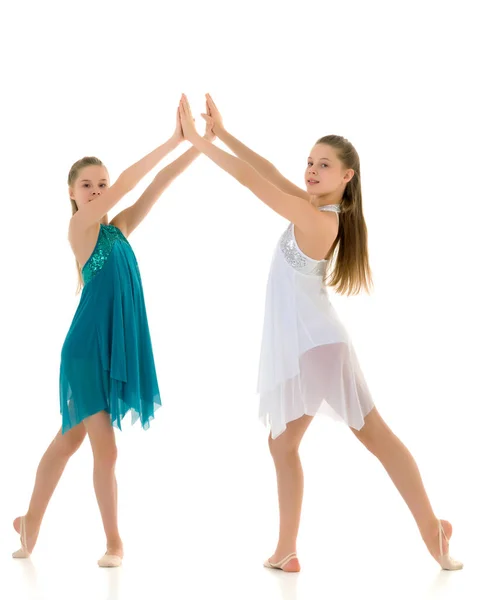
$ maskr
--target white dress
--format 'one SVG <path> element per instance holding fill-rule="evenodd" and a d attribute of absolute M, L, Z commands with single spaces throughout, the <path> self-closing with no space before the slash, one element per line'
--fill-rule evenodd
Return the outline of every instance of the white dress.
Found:
<path fill-rule="evenodd" d="M 294 225 L 290 224 L 280 239 L 273 257 L 267 287 L 265 313 L 258 382 L 258 392 L 260 396 L 259 416 L 265 425 L 270 425 L 271 435 L 273 439 L 285 431 L 287 423 L 306 415 L 313 416 L 320 412 L 343 421 L 349 426 L 359 430 L 364 424 L 364 419 L 374 405 L 351 342 L 330 301 L 324 281 L 327 265 L 327 260 L 315 260 L 305 255 L 298 247 L 294 233 Z M 340 212 L 339 205 L 328 205 L 319 208 L 326 211 Z"/>

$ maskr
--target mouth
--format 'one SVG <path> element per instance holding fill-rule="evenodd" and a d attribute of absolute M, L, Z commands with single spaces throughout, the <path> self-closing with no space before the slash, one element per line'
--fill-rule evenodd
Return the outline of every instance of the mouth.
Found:
<path fill-rule="evenodd" d="M 319 181 L 312 179 L 308 179 L 307 182 L 307 184 L 311 186 L 315 185 L 319 183 Z"/>

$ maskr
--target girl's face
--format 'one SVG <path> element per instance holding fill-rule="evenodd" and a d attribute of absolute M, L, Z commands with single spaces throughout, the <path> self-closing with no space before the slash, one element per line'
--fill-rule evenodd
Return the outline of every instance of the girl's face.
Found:
<path fill-rule="evenodd" d="M 353 169 L 346 169 L 338 157 L 335 150 L 331 146 L 324 144 L 316 144 L 313 148 L 309 157 L 305 174 L 305 180 L 307 192 L 312 195 L 317 196 L 321 196 L 333 194 L 336 192 L 342 192 L 354 175 Z"/>
<path fill-rule="evenodd" d="M 70 196 L 76 203 L 79 210 L 83 204 L 87 204 L 102 194 L 110 185 L 108 172 L 104 166 L 90 165 L 81 169 L 74 185 L 70 189 Z"/>

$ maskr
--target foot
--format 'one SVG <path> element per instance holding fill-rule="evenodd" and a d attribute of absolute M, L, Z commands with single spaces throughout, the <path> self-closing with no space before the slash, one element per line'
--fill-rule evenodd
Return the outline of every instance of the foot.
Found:
<path fill-rule="evenodd" d="M 449 553 L 449 541 L 452 535 L 453 529 L 451 523 L 445 520 L 440 521 L 444 533 L 443 535 L 440 529 L 439 522 L 435 523 L 427 534 L 423 535 L 423 539 L 431 555 L 440 565 L 443 569 L 454 570 L 462 567 L 461 563 L 456 562 L 452 559 L 445 559 Z M 442 538 L 442 556 L 441 553 L 441 536 Z"/>
<path fill-rule="evenodd" d="M 269 566 L 273 568 L 278 568 L 286 572 L 299 572 L 301 568 L 298 558 L 295 556 L 290 559 L 279 567 L 273 567 L 282 561 L 292 552 L 279 552 L 277 551 L 266 561 L 265 566 Z"/>
<path fill-rule="evenodd" d="M 39 526 L 34 522 L 28 514 L 23 518 L 25 519 L 26 541 L 26 550 L 31 554 L 36 544 L 39 532 Z M 13 522 L 13 526 L 16 532 L 20 535 L 21 533 L 21 517 L 17 517 Z"/>
<path fill-rule="evenodd" d="M 107 544 L 107 550 L 104 556 L 98 560 L 98 565 L 101 567 L 117 567 L 121 566 L 124 555 L 123 545 L 120 540 L 119 542 L 111 543 Z"/>

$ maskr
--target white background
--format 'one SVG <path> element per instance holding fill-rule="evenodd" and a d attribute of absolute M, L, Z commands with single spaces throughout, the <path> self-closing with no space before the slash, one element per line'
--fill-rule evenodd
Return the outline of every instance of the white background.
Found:
<path fill-rule="evenodd" d="M 477 594 L 478 553 L 477 494 L 477 240 L 478 202 L 477 45 L 472 2 L 295 2 L 287 8 L 276 2 L 202 3 L 15 2 L 1 10 L 1 261 L 1 387 L 0 597 L 8 600 L 38 598 L 105 599 L 206 597 L 298 600 L 321 597 L 418 598 L 474 598 Z M 231 133 L 273 162 L 289 179 L 302 186 L 307 155 L 317 138 L 330 133 L 342 134 L 354 143 L 361 157 L 364 206 L 375 287 L 373 295 L 333 300 L 349 330 L 379 411 L 416 457 L 437 514 L 456 527 L 450 552 L 467 564 L 463 573 L 442 573 L 426 551 L 407 508 L 379 463 L 363 449 L 345 427 L 325 419 L 313 422 L 301 447 L 307 487 L 298 549 L 304 570 L 299 576 L 265 571 L 260 564 L 274 551 L 277 532 L 276 483 L 265 430 L 257 419 L 256 379 L 266 280 L 274 245 L 287 223 L 203 156 L 164 193 L 148 218 L 130 238 L 141 268 L 163 404 L 148 433 L 124 420 L 124 431 L 117 435 L 119 455 L 120 525 L 127 555 L 122 570 L 99 570 L 95 561 L 104 551 L 103 533 L 92 485 L 92 455 L 87 442 L 72 459 L 51 503 L 32 560 L 13 562 L 9 555 L 19 544 L 10 522 L 27 509 L 38 461 L 60 425 L 58 386 L 59 353 L 77 304 L 75 264 L 66 237 L 70 208 L 65 178 L 72 163 L 86 154 L 103 159 L 113 180 L 131 164 L 168 139 L 174 129 L 176 108 L 182 91 L 188 95 L 199 127 L 203 130 L 204 92 L 211 92 Z M 154 176 L 155 170 L 117 208 L 130 205 Z M 185 142 L 163 165 L 190 146 Z"/>

